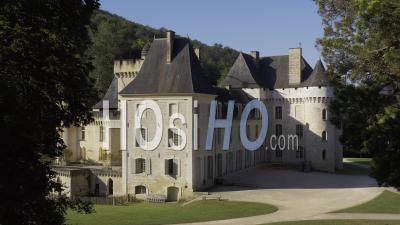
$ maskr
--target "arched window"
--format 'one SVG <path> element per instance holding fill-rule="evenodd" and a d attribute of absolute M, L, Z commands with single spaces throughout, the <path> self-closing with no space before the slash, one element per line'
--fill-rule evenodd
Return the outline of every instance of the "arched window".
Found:
<path fill-rule="evenodd" d="M 322 150 L 322 160 L 326 160 L 326 150 L 324 150 L 326 149 Z"/>
<path fill-rule="evenodd" d="M 327 120 L 327 111 L 328 110 L 324 109 L 322 111 L 322 120 Z"/>
<path fill-rule="evenodd" d="M 108 184 L 108 195 L 113 195 L 113 180 L 110 178 L 109 177 Z"/>
<path fill-rule="evenodd" d="M 327 135 L 326 131 L 323 131 L 322 134 L 322 141 L 327 141 Z"/>
<path fill-rule="evenodd" d="M 142 185 L 138 185 L 140 186 L 136 186 L 135 189 L 135 194 L 146 194 L 146 187 Z"/>

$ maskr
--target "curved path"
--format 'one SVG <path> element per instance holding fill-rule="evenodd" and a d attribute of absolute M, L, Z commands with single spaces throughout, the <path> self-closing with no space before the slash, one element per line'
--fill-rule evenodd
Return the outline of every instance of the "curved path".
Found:
<path fill-rule="evenodd" d="M 190 224 L 210 224 L 249 225 L 283 221 L 287 221 L 313 219 L 345 219 L 346 216 L 351 218 L 351 215 L 331 214 L 327 213 L 360 204 L 368 201 L 379 195 L 385 189 L 377 187 L 375 180 L 364 175 L 344 175 L 331 173 L 315 172 L 305 173 L 294 170 L 285 169 L 257 168 L 228 178 L 229 182 L 238 186 L 218 186 L 211 192 L 214 194 L 220 194 L 223 199 L 268 203 L 276 206 L 280 209 L 275 213 L 250 217 L 206 222 L 196 223 Z M 361 218 L 370 218 L 365 214 L 363 215 L 353 215 L 354 219 Z M 400 219 L 400 215 L 391 215 L 395 218 Z"/>

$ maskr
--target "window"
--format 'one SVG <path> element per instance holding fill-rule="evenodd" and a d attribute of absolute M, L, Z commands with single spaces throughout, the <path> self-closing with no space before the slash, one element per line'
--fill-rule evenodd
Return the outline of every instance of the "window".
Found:
<path fill-rule="evenodd" d="M 298 146 L 297 150 L 296 151 L 296 158 L 301 159 L 304 157 L 304 150 L 302 146 Z"/>
<path fill-rule="evenodd" d="M 251 152 L 252 152 L 254 151 L 246 150 L 245 151 L 245 168 L 249 168 L 251 165 L 251 160 L 252 162 L 251 157 Z"/>
<path fill-rule="evenodd" d="M 168 147 L 177 146 L 181 143 L 181 136 L 178 135 L 178 130 L 174 128 L 171 128 L 169 129 L 168 130 Z M 173 129 L 174 129 L 175 132 L 173 132 Z"/>
<path fill-rule="evenodd" d="M 165 162 L 165 174 L 168 175 L 173 176 L 177 176 L 178 174 L 178 163 L 177 159 L 166 159 Z"/>
<path fill-rule="evenodd" d="M 105 127 L 101 126 L 99 128 L 99 140 L 101 143 L 104 139 L 104 128 Z"/>
<path fill-rule="evenodd" d="M 237 104 L 237 109 L 236 118 L 239 119 L 241 118 L 242 106 L 241 104 Z"/>
<path fill-rule="evenodd" d="M 141 135 L 145 142 L 146 140 L 147 142 L 147 134 L 146 136 L 147 131 L 146 128 L 139 128 L 140 130 Z M 136 147 L 140 147 L 139 142 L 138 141 L 140 140 L 136 140 Z"/>
<path fill-rule="evenodd" d="M 135 166 L 136 164 L 135 172 L 136 174 L 145 173 L 146 167 L 146 160 L 143 158 L 139 158 L 135 159 Z"/>
<path fill-rule="evenodd" d="M 275 106 L 275 119 L 282 119 L 282 107 L 281 106 L 277 106 L 276 108 Z"/>
<path fill-rule="evenodd" d="M 222 154 L 220 153 L 218 154 L 217 155 L 217 167 L 216 165 L 217 169 L 217 174 L 218 176 L 222 176 L 222 168 L 223 170 L 222 163 L 223 159 L 222 158 Z"/>
<path fill-rule="evenodd" d="M 228 155 L 228 164 L 229 172 L 233 172 L 234 165 L 233 162 L 233 152 L 229 152 Z"/>
<path fill-rule="evenodd" d="M 173 116 L 171 115 L 178 112 L 177 105 L 176 103 L 172 103 L 170 104 L 169 105 L 169 116 Z"/>
<path fill-rule="evenodd" d="M 242 169 L 242 158 L 241 154 L 242 154 L 240 150 L 239 149 L 236 153 L 236 170 Z"/>
<path fill-rule="evenodd" d="M 150 109 L 146 109 L 143 113 L 141 118 L 146 118 L 147 115 L 147 111 Z M 136 105 L 136 109 L 138 112 L 140 108 L 145 106 L 141 104 L 138 104 Z"/>
<path fill-rule="evenodd" d="M 324 109 L 322 111 L 322 120 L 327 120 L 327 111 L 328 110 Z"/>
<path fill-rule="evenodd" d="M 261 111 L 257 109 L 255 109 L 255 115 L 256 119 L 261 119 Z"/>
<path fill-rule="evenodd" d="M 222 119 L 223 117 L 223 107 L 221 103 L 219 103 L 217 104 L 216 113 L 216 118 L 218 119 Z"/>
<path fill-rule="evenodd" d="M 257 123 L 255 126 L 255 138 L 257 138 L 259 134 L 259 130 L 258 125 Z"/>
<path fill-rule="evenodd" d="M 282 136 L 282 125 L 280 124 L 276 124 L 275 131 L 275 135 L 276 133 L 277 139 L 281 134 Z"/>
<path fill-rule="evenodd" d="M 326 131 L 323 131 L 322 134 L 322 141 L 327 141 L 327 135 Z"/>
<path fill-rule="evenodd" d="M 296 135 L 300 138 L 304 137 L 303 136 L 303 125 L 301 124 L 297 124 L 296 127 Z"/>
<path fill-rule="evenodd" d="M 81 127 L 81 140 L 84 141 L 85 141 L 86 131 L 85 132 L 85 127 Z"/>
<path fill-rule="evenodd" d="M 324 160 L 325 162 L 326 158 L 326 150 L 324 150 L 326 149 L 322 150 L 322 160 Z"/>
<path fill-rule="evenodd" d="M 219 144 L 223 143 L 223 137 L 224 139 L 223 133 L 223 129 L 221 128 L 217 128 L 213 131 L 215 132 L 215 137 L 216 141 L 215 143 Z"/>
<path fill-rule="evenodd" d="M 251 110 L 249 114 L 249 118 L 253 119 L 257 119 L 257 111 L 259 111 L 254 109 L 252 110 Z"/>
<path fill-rule="evenodd" d="M 212 156 L 208 156 L 207 159 L 207 177 L 208 179 L 212 179 L 213 177 L 213 158 Z"/>
<path fill-rule="evenodd" d="M 275 131 L 275 135 L 276 133 L 277 140 L 279 140 L 279 136 L 283 135 L 282 134 L 282 125 L 280 124 L 276 124 Z M 282 150 L 280 150 L 279 148 L 275 150 L 275 156 L 279 158 L 283 157 L 282 156 Z"/>
<path fill-rule="evenodd" d="M 110 178 L 109 177 L 108 184 L 108 195 L 113 195 L 113 180 Z"/>
<path fill-rule="evenodd" d="M 146 187 L 142 185 L 138 185 L 140 186 L 136 186 L 135 189 L 135 194 L 146 194 Z"/>
<path fill-rule="evenodd" d="M 275 157 L 280 158 L 281 158 L 283 154 L 283 150 L 282 150 L 278 148 L 275 150 Z"/>

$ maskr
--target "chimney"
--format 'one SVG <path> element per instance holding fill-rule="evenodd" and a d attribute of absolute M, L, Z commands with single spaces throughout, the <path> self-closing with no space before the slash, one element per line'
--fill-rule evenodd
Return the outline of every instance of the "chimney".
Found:
<path fill-rule="evenodd" d="M 259 52 L 257 51 L 250 51 L 250 55 L 254 58 L 257 66 L 258 66 L 259 60 Z"/>
<path fill-rule="evenodd" d="M 167 56 L 166 63 L 171 63 L 172 59 L 173 49 L 175 34 L 175 32 L 173 31 L 167 31 L 166 35 L 167 43 Z"/>
<path fill-rule="evenodd" d="M 198 59 L 200 60 L 200 50 L 197 46 L 197 48 L 194 48 L 194 51 Z"/>
<path fill-rule="evenodd" d="M 289 80 L 289 85 L 296 85 L 301 83 L 301 65 L 302 53 L 302 49 L 300 48 L 290 48 L 289 51 L 289 66 L 288 70 Z"/>
<path fill-rule="evenodd" d="M 250 53 L 253 58 L 258 59 L 259 59 L 259 52 L 257 51 L 251 51 Z"/>

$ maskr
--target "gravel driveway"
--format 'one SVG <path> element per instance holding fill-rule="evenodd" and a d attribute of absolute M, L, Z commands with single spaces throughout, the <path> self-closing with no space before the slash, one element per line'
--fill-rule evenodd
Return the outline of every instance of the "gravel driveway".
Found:
<path fill-rule="evenodd" d="M 233 186 L 217 186 L 211 192 L 214 194 L 219 194 L 225 199 L 241 201 L 245 201 L 260 202 L 272 204 L 280 208 L 277 212 L 270 214 L 251 217 L 198 223 L 193 224 L 227 224 L 232 225 L 257 224 L 270 222 L 311 219 L 322 215 L 326 213 L 356 205 L 370 200 L 380 194 L 384 189 L 377 187 L 375 180 L 367 176 L 361 175 L 345 175 L 332 173 L 316 172 L 303 173 L 294 169 L 282 168 L 273 168 L 264 166 L 259 168 L 254 169 L 229 177 L 226 181 Z"/>

